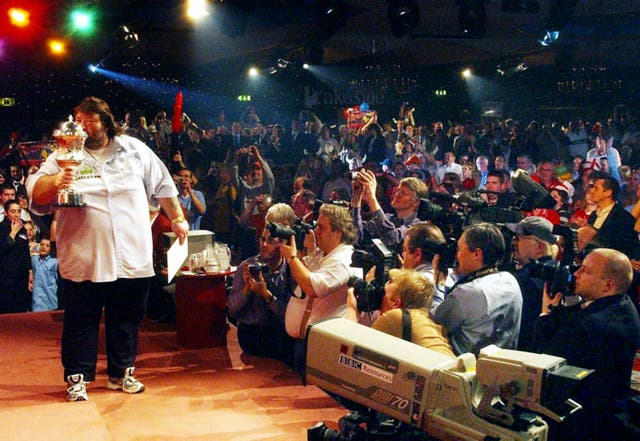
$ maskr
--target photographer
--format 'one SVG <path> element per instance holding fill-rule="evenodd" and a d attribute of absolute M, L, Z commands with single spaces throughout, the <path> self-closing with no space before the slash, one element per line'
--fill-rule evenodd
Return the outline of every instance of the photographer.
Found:
<path fill-rule="evenodd" d="M 295 338 L 304 338 L 307 325 L 323 319 L 343 316 L 346 310 L 347 282 L 353 271 L 351 267 L 352 244 L 356 236 L 351 217 L 347 209 L 336 205 L 325 204 L 321 206 L 316 228 L 308 233 L 305 238 L 305 246 L 308 254 L 300 260 L 295 240 L 289 240 L 290 244 L 281 243 L 280 248 L 281 254 L 289 264 L 291 276 L 298 285 L 287 307 L 285 319 L 288 334 Z M 301 341 L 297 341 L 294 345 L 296 369 L 300 370 L 304 364 L 303 345 Z"/>
<path fill-rule="evenodd" d="M 530 275 L 531 270 L 541 264 L 553 262 L 554 246 L 556 238 L 553 234 L 553 224 L 545 218 L 532 216 L 524 219 L 516 224 L 507 224 L 508 229 L 516 234 L 514 242 L 513 260 L 522 267 L 513 273 L 520 287 L 523 299 L 521 325 L 517 349 L 524 351 L 533 351 L 533 328 L 542 303 L 542 294 L 545 281 L 541 278 Z"/>
<path fill-rule="evenodd" d="M 238 189 L 239 200 L 242 205 L 239 211 L 244 211 L 247 199 L 255 198 L 260 195 L 267 195 L 272 196 L 275 188 L 275 182 L 273 174 L 267 162 L 263 159 L 256 146 L 252 146 L 248 148 L 242 148 L 236 152 L 234 156 L 235 162 L 233 169 L 232 180 L 234 187 Z M 248 173 L 241 179 L 239 175 L 240 161 L 248 161 L 247 168 Z"/>
<path fill-rule="evenodd" d="M 485 192 L 481 194 L 482 198 L 486 201 L 488 205 L 508 209 L 514 201 L 514 194 L 508 191 L 509 181 L 508 183 L 509 176 L 508 172 L 497 170 L 493 170 L 488 173 L 486 181 Z"/>
<path fill-rule="evenodd" d="M 501 231 L 492 224 L 482 223 L 466 228 L 458 241 L 457 259 L 458 265 L 456 272 L 461 278 L 453 285 L 445 299 L 433 314 L 435 322 L 443 325 L 446 329 L 455 353 L 459 355 L 471 351 L 477 356 L 481 348 L 491 344 L 508 349 L 513 349 L 517 346 L 522 306 L 522 296 L 516 279 L 509 273 L 497 270 L 496 266 L 505 252 L 505 243 Z"/>
<path fill-rule="evenodd" d="M 439 280 L 436 280 L 436 276 L 441 280 L 440 273 L 436 273 L 440 259 L 439 248 L 444 246 L 446 241 L 444 236 L 438 227 L 429 223 L 419 223 L 410 227 L 405 238 L 402 249 L 402 268 L 407 269 L 412 269 L 426 276 L 435 286 L 433 297 L 431 304 L 431 311 L 435 310 L 444 300 L 444 286 L 440 286 Z M 441 275 L 446 277 L 446 273 Z"/>
<path fill-rule="evenodd" d="M 568 364 L 596 370 L 586 380 L 584 384 L 572 397 L 583 406 L 583 411 L 577 413 L 561 424 L 550 426 L 549 440 L 598 440 L 623 439 L 622 424 L 617 416 L 622 412 L 630 390 L 630 379 L 634 358 L 640 342 L 640 321 L 632 302 L 625 294 L 631 282 L 633 271 L 629 259 L 622 253 L 612 249 L 600 248 L 591 252 L 584 260 L 579 270 L 575 272 L 575 294 L 582 296 L 583 303 L 568 307 L 558 307 L 562 297 L 559 293 L 552 298 L 545 292 L 542 298 L 541 313 L 535 324 L 534 345 L 536 352 L 559 356 L 566 359 Z"/>
<path fill-rule="evenodd" d="M 410 177 L 401 179 L 391 202 L 391 206 L 396 210 L 395 215 L 384 213 L 376 197 L 376 190 L 377 186 L 376 175 L 372 172 L 365 169 L 356 174 L 352 183 L 353 191 L 351 203 L 351 211 L 356 229 L 358 233 L 358 243 L 366 242 L 370 238 L 380 238 L 387 247 L 394 249 L 403 241 L 407 231 L 410 226 L 421 221 L 417 216 L 417 211 L 420 204 L 420 199 L 428 197 L 428 190 L 424 182 L 416 178 Z M 368 205 L 373 215 L 370 221 L 362 221 L 361 208 L 363 200 Z"/>
<path fill-rule="evenodd" d="M 238 267 L 228 299 L 228 313 L 231 319 L 237 322 L 239 345 L 246 354 L 279 359 L 292 366 L 292 339 L 287 335 L 284 325 L 284 315 L 287 303 L 292 293 L 291 281 L 287 266 L 280 252 L 281 239 L 271 237 L 270 230 L 266 227 L 259 238 L 259 254 L 244 261 Z M 290 208 L 284 204 L 276 204 L 268 210 L 266 218 L 270 221 L 289 226 L 296 220 Z"/>
<path fill-rule="evenodd" d="M 416 271 L 407 269 L 391 269 L 389 273 L 389 279 L 385 285 L 385 292 L 380 309 L 380 314 L 371 327 L 380 331 L 399 338 L 404 338 L 404 331 L 405 325 L 410 330 L 411 342 L 454 358 L 455 356 L 441 326 L 433 322 L 429 316 L 429 312 L 434 291 L 434 286 L 427 276 Z M 354 294 L 354 289 L 350 288 L 348 293 L 346 318 L 357 322 L 360 314 L 357 308 L 357 301 Z M 405 310 L 409 315 L 408 325 L 405 324 Z"/>

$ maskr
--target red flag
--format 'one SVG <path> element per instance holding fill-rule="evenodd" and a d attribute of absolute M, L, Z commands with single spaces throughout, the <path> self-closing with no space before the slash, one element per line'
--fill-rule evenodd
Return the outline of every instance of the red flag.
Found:
<path fill-rule="evenodd" d="M 174 104 L 172 124 L 172 131 L 175 133 L 180 133 L 182 129 L 183 100 L 183 95 L 181 91 L 179 91 L 176 96 Z"/>

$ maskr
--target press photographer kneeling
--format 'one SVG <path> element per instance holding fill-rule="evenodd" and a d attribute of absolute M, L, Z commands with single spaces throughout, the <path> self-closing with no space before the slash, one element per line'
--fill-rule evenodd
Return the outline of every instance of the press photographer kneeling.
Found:
<path fill-rule="evenodd" d="M 292 366 L 292 340 L 285 331 L 284 320 L 285 311 L 288 301 L 292 294 L 292 283 L 287 264 L 280 252 L 281 238 L 273 236 L 270 228 L 265 228 L 259 238 L 259 254 L 244 261 L 240 264 L 227 300 L 229 318 L 238 325 L 238 341 L 243 351 L 247 354 L 278 359 Z M 284 204 L 276 204 L 269 209 L 266 216 L 267 222 L 276 222 L 288 226 L 295 222 L 295 215 L 290 207 Z"/>
<path fill-rule="evenodd" d="M 563 296 L 559 292 L 552 296 L 544 290 L 541 313 L 535 324 L 534 343 L 535 352 L 565 357 L 569 364 L 596 370 L 586 380 L 584 385 L 574 394 L 574 398 L 583 405 L 583 410 L 560 425 L 550 424 L 550 440 L 586 440 L 601 441 L 614 439 L 634 439 L 630 437 L 624 438 L 622 424 L 619 415 L 623 412 L 630 389 L 630 376 L 635 355 L 640 343 L 640 321 L 636 310 L 626 292 L 632 280 L 633 272 L 629 259 L 622 253 L 613 249 L 599 248 L 587 255 L 579 269 L 575 273 L 575 294 L 582 296 L 582 303 L 569 307 L 558 307 Z"/>

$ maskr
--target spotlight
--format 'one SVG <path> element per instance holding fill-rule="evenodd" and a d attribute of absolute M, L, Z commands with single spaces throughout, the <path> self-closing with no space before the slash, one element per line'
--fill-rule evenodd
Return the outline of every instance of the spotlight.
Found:
<path fill-rule="evenodd" d="M 93 73 L 95 73 L 96 72 L 98 68 L 97 66 L 93 64 L 89 64 L 88 67 L 89 70 Z"/>
<path fill-rule="evenodd" d="M 579 2 L 579 0 L 550 0 L 549 15 L 546 22 L 545 34 L 536 41 L 543 46 L 548 46 L 556 42 L 559 37 L 560 33 L 568 23 L 572 17 L 576 6 Z"/>
<path fill-rule="evenodd" d="M 465 68 L 461 73 L 462 77 L 466 79 L 470 78 L 472 76 L 472 72 L 470 68 Z"/>
<path fill-rule="evenodd" d="M 458 17 L 459 25 L 465 35 L 471 38 L 482 38 L 485 34 L 486 10 L 484 4 L 486 0 L 455 0 L 459 5 L 459 10 Z"/>
<path fill-rule="evenodd" d="M 277 61 L 277 65 L 279 69 L 285 69 L 291 66 L 292 62 L 288 60 L 283 58 L 279 58 Z"/>
<path fill-rule="evenodd" d="M 126 25 L 121 25 L 117 30 L 115 35 L 116 41 L 126 49 L 132 49 L 136 47 L 139 43 L 139 39 L 138 34 L 133 31 Z"/>
<path fill-rule="evenodd" d="M 66 47 L 65 43 L 61 40 L 57 39 L 50 39 L 47 43 L 49 47 L 51 54 L 58 56 L 63 55 L 66 51 Z"/>
<path fill-rule="evenodd" d="M 251 67 L 248 71 L 248 75 L 253 78 L 258 76 L 258 69 L 254 67 Z"/>
<path fill-rule="evenodd" d="M 408 34 L 411 35 L 418 25 L 420 21 L 420 17 L 418 4 L 416 0 L 388 0 L 388 21 L 393 34 L 397 37 L 401 37 Z"/>
<path fill-rule="evenodd" d="M 302 67 L 304 68 L 302 69 L 308 70 L 310 66 L 309 65 L 308 63 L 304 63 Z"/>
<path fill-rule="evenodd" d="M 538 39 L 537 40 L 537 41 L 540 45 L 545 47 L 548 46 L 552 45 L 559 38 L 560 32 L 558 31 L 553 31 L 547 30 L 546 32 L 545 30 L 545 35 Z"/>
<path fill-rule="evenodd" d="M 348 8 L 344 1 L 340 0 L 331 0 L 323 2 L 319 2 L 317 13 L 317 21 L 323 36 L 324 37 L 328 37 L 335 32 L 335 31 L 346 23 L 348 15 Z"/>
<path fill-rule="evenodd" d="M 186 14 L 190 19 L 197 20 L 201 19 L 209 15 L 208 6 L 206 0 L 189 0 L 187 3 L 187 10 Z"/>

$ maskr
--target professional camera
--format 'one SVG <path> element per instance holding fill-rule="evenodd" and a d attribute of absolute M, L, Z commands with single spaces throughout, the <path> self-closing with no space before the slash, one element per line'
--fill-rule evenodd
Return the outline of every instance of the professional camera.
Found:
<path fill-rule="evenodd" d="M 262 273 L 264 277 L 265 276 L 266 276 L 269 270 L 269 268 L 267 264 L 260 262 L 256 262 L 248 265 L 248 269 L 253 279 L 259 280 L 259 274 Z"/>
<path fill-rule="evenodd" d="M 371 251 L 359 250 L 353 250 L 351 266 L 358 268 L 363 268 L 363 273 L 367 274 L 370 269 L 375 266 L 375 275 L 374 279 L 367 283 L 363 279 L 353 276 L 348 280 L 348 286 L 354 288 L 354 294 L 356 298 L 358 310 L 364 312 L 370 312 L 379 309 L 384 295 L 384 287 L 388 277 L 389 270 L 398 266 L 398 262 L 397 255 L 388 249 L 380 239 L 372 239 L 373 246 Z"/>
<path fill-rule="evenodd" d="M 550 283 L 548 291 L 549 296 L 552 297 L 557 293 L 562 293 L 566 295 L 573 293 L 575 280 L 573 273 L 576 270 L 572 266 L 564 265 L 557 261 L 542 262 L 535 261 L 527 266 L 529 275 L 543 280 Z"/>
<path fill-rule="evenodd" d="M 457 241 L 453 238 L 449 238 L 443 243 L 439 243 L 429 240 L 425 240 L 422 245 L 421 248 L 430 255 L 439 255 L 439 261 L 438 268 L 441 272 L 453 267 L 455 263 L 457 250 Z"/>
<path fill-rule="evenodd" d="M 385 421 L 378 421 L 376 417 L 376 412 L 370 411 L 365 413 L 354 411 L 339 419 L 339 431 L 331 429 L 322 421 L 307 430 L 307 441 L 361 441 L 392 440 L 403 441 L 413 440 L 416 441 L 429 439 L 428 435 L 424 432 L 393 419 L 389 419 Z"/>
<path fill-rule="evenodd" d="M 570 295 L 574 293 L 575 285 L 575 278 L 574 273 L 578 270 L 579 266 L 576 262 L 577 254 L 577 231 L 567 226 L 561 225 L 557 225 L 553 227 L 553 233 L 560 236 L 564 239 L 564 244 L 562 258 L 560 262 L 553 261 L 543 262 L 534 262 L 527 266 L 529 275 L 543 280 L 549 282 L 548 295 L 552 298 L 558 293 L 565 295 Z"/>
<path fill-rule="evenodd" d="M 316 220 L 310 223 L 306 223 L 298 219 L 291 228 L 277 223 L 268 223 L 267 227 L 270 233 L 271 237 L 289 240 L 294 236 L 297 249 L 302 249 L 304 246 L 304 239 L 307 233 L 316 228 Z"/>

